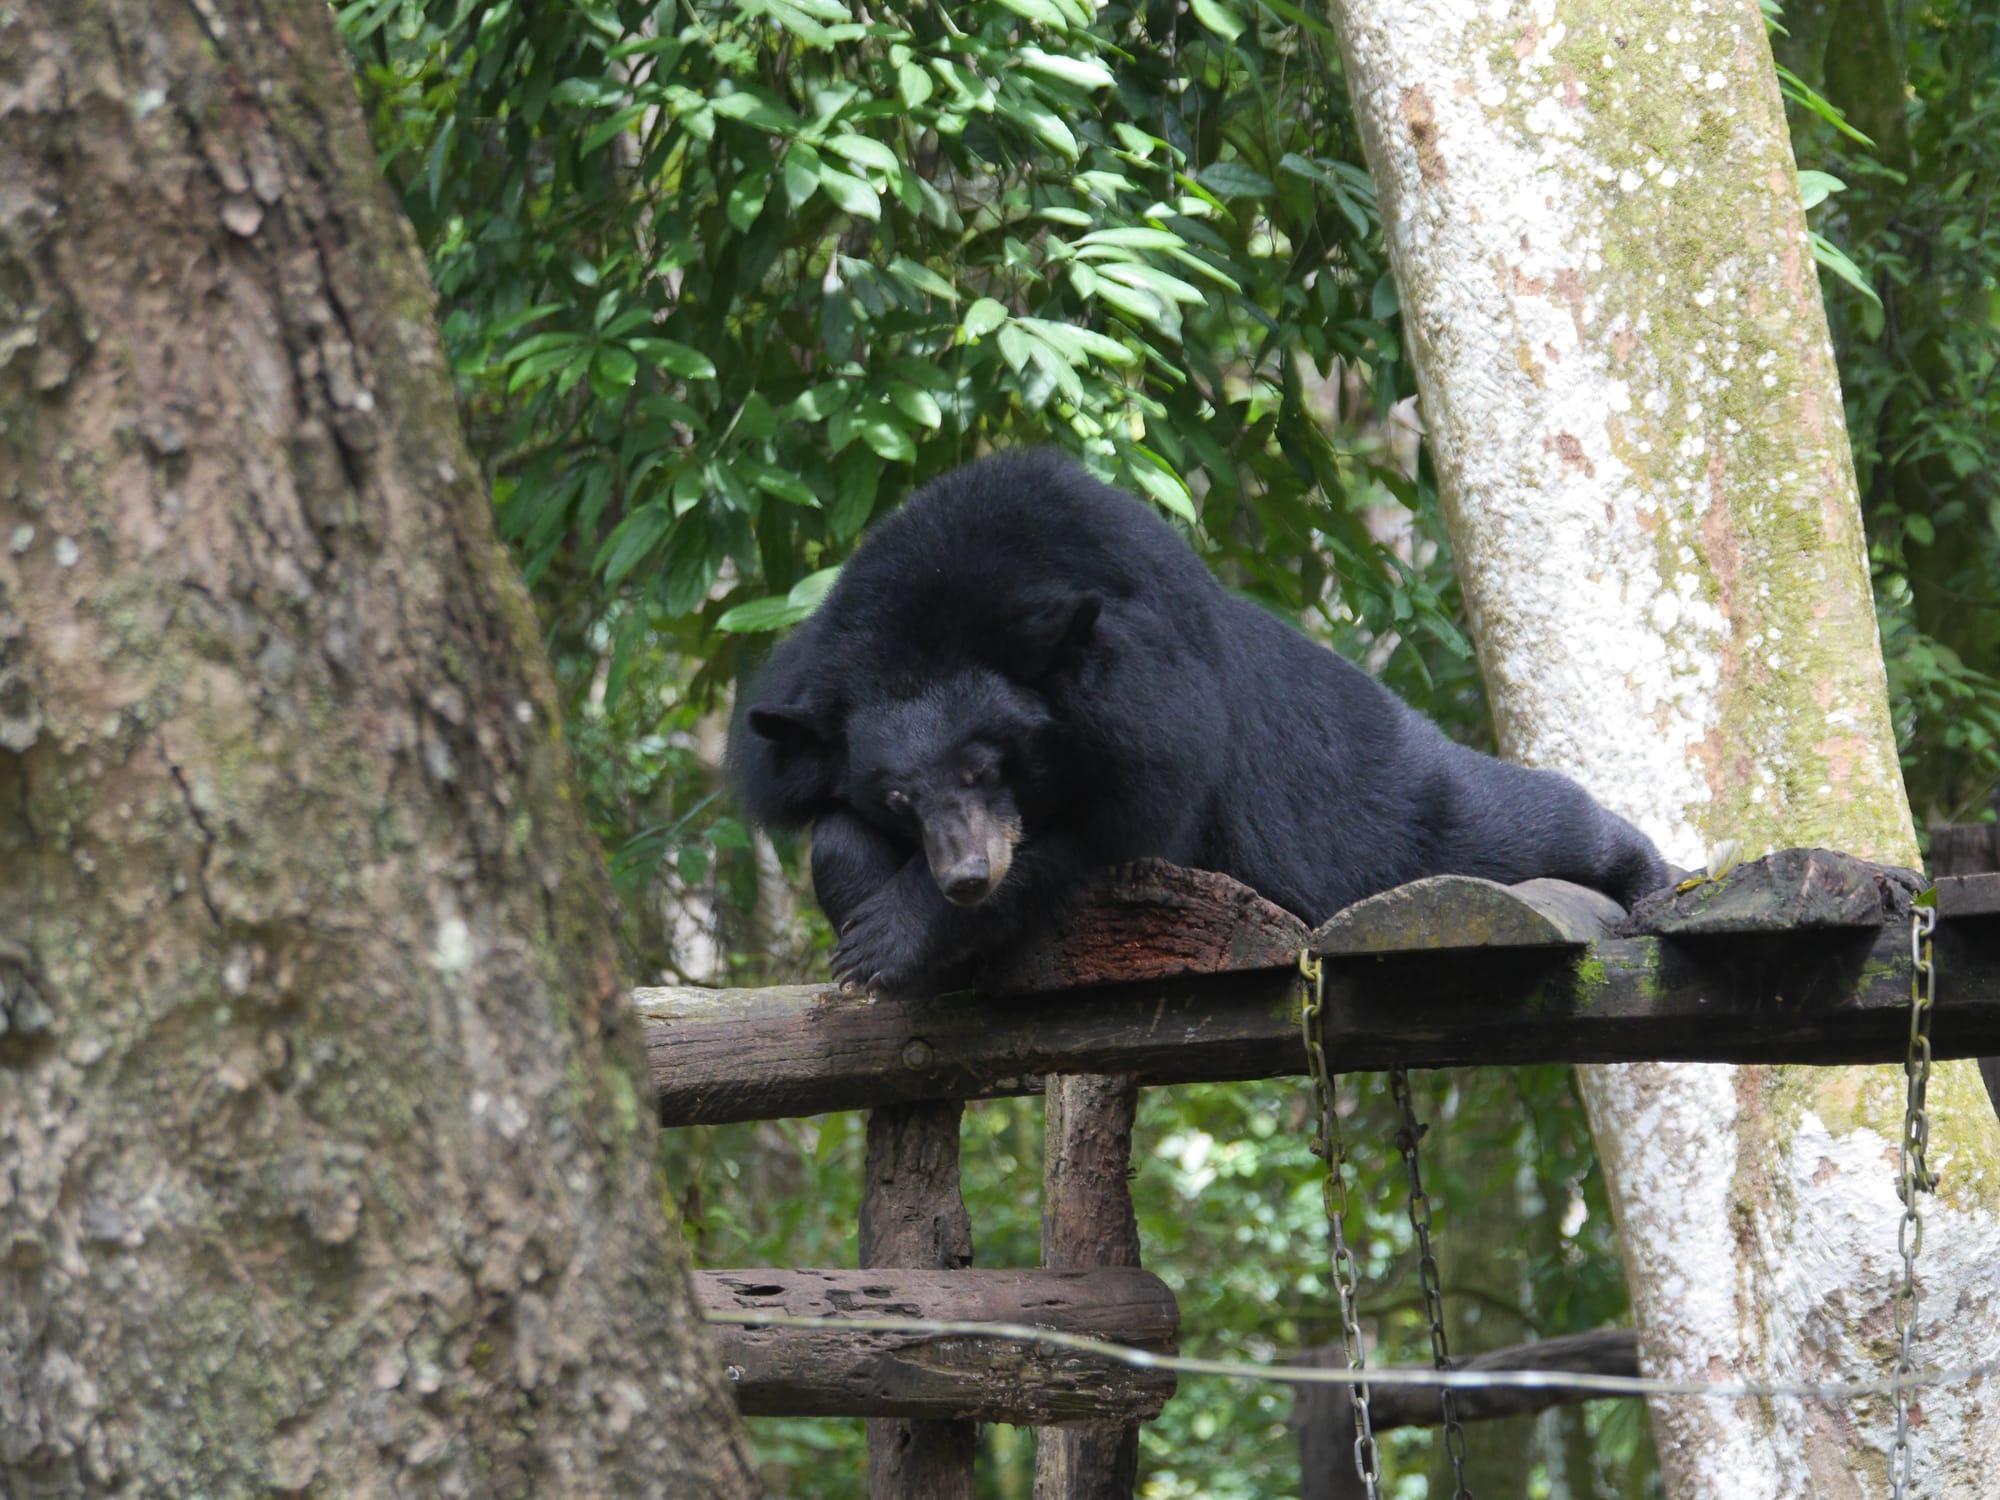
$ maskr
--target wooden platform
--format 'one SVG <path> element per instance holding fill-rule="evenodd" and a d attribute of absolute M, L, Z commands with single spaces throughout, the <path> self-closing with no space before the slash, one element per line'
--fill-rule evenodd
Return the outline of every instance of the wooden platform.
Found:
<path fill-rule="evenodd" d="M 1148 1085 L 1300 1074 L 1298 951 L 1307 947 L 1327 960 L 1328 1050 L 1337 1070 L 1644 1059 L 1806 1063 L 1899 1062 L 1907 1035 L 1910 900 L 1922 878 L 1824 850 L 1790 850 L 1750 863 L 1685 893 L 1652 896 L 1628 916 L 1599 894 L 1547 880 L 1510 888 L 1460 876 L 1429 879 L 1360 902 L 1314 930 L 1227 878 L 1153 863 L 1116 873 L 1060 936 L 988 977 L 978 992 L 919 998 L 875 998 L 812 985 L 759 990 L 650 989 L 635 991 L 666 1125 L 790 1116 L 903 1101 L 1033 1094 L 1051 1073 L 1133 1074 Z M 2000 1055 L 2000 874 L 1939 881 L 1937 1057 Z"/>

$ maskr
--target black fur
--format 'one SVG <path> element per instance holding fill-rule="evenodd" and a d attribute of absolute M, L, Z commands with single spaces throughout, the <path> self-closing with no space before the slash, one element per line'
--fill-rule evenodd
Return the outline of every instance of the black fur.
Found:
<path fill-rule="evenodd" d="M 869 534 L 818 611 L 773 654 L 732 734 L 731 768 L 746 811 L 768 825 L 814 827 L 814 889 L 841 937 L 834 968 L 841 977 L 892 990 L 939 985 L 1060 914 L 1095 870 L 1147 855 L 1228 874 L 1312 923 L 1363 897 L 1426 875 L 1456 872 L 1510 882 L 1551 875 L 1599 888 L 1625 904 L 1667 879 L 1651 842 L 1561 775 L 1512 766 L 1455 744 L 1362 671 L 1219 585 L 1184 541 L 1150 509 L 1049 452 L 1022 452 L 986 459 L 935 480 Z M 978 905 L 955 905 L 940 889 L 939 861 L 973 859 L 971 829 L 1020 828 L 1007 874 Z"/>

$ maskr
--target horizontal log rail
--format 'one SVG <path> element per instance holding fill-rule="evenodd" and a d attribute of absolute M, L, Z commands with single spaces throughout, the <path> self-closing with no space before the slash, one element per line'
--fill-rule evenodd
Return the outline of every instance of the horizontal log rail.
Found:
<path fill-rule="evenodd" d="M 1130 1073 L 1149 1085 L 1300 1074 L 1296 953 L 1304 945 L 1326 955 L 1328 1054 L 1339 1072 L 1411 1067 L 1658 1060 L 1821 1064 L 1901 1061 L 1906 1043 L 1910 972 L 1908 906 L 1917 878 L 1823 851 L 1784 851 L 1679 895 L 1661 894 L 1627 918 L 1592 893 L 1546 881 L 1510 888 L 1453 876 L 1415 883 L 1351 907 L 1314 932 L 1223 877 L 1155 866 L 1126 873 L 1066 933 L 976 994 L 881 999 L 808 985 L 752 990 L 657 989 L 636 991 L 663 1122 L 672 1125 L 791 1116 L 904 1101 L 1034 1094 L 1048 1073 Z M 2000 1055 L 2000 874 L 1941 881 L 1934 1052 L 1939 1058 Z"/>
<path fill-rule="evenodd" d="M 1511 1346 L 1453 1360 L 1451 1368 L 1461 1371 L 1545 1371 L 1639 1377 L 1637 1335 L 1632 1329 L 1603 1329 Z M 1456 1416 L 1464 1423 L 1534 1414 L 1550 1407 L 1602 1399 L 1598 1394 L 1580 1390 L 1498 1386 L 1489 1388 L 1458 1388 L 1454 1396 Z M 1441 1420 L 1438 1388 L 1399 1383 L 1371 1386 L 1370 1413 L 1374 1430 L 1438 1426 Z M 1299 1385 L 1291 1425 L 1325 1424 L 1334 1442 L 1351 1448 L 1353 1432 L 1349 1388 L 1342 1385 Z M 1345 1365 L 1345 1349 L 1331 1345 L 1304 1351 L 1299 1363 L 1335 1369 Z"/>
<path fill-rule="evenodd" d="M 741 1411 L 748 1415 L 889 1417 L 1041 1425 L 1083 1421 L 1135 1422 L 1153 1419 L 1176 1387 L 1172 1371 L 1136 1368 L 1071 1349 L 1005 1339 L 719 1324 L 709 1326 Z M 697 1303 L 706 1314 L 734 1311 L 821 1318 L 900 1317 L 1025 1324 L 1159 1353 L 1173 1353 L 1178 1314 L 1173 1294 L 1157 1276 L 1137 1268 L 991 1270 L 970 1268 L 938 1271 L 878 1268 L 858 1270 L 740 1270 L 693 1273 Z"/>

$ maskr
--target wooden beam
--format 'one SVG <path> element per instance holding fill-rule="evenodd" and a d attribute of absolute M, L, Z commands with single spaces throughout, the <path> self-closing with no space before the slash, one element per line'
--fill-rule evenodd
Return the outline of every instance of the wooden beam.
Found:
<path fill-rule="evenodd" d="M 1675 933 L 1605 936 L 1591 943 L 1369 950 L 1370 936 L 1350 920 L 1326 965 L 1328 1054 L 1337 1070 L 1650 1059 L 1774 1063 L 1899 1062 L 1905 1052 L 1909 987 L 1908 890 L 1864 865 L 1832 877 L 1840 862 L 1795 862 L 1782 880 L 1762 860 L 1651 909 L 1650 921 Z M 786 1117 L 901 1100 L 992 1097 L 1039 1092 L 1049 1073 L 1132 1073 L 1149 1085 L 1300 1074 L 1296 970 L 1259 953 L 1254 964 L 1117 983 L 1101 965 L 1081 988 L 1027 995 L 875 998 L 806 986 L 754 991 L 652 990 L 637 992 L 664 1124 Z M 1937 936 L 1939 982 L 1932 1046 L 1937 1057 L 2000 1056 L 2000 920 L 1946 909 Z M 1407 898 L 1392 914 L 1403 931 L 1453 932 L 1449 906 L 1413 915 Z M 1881 906 L 1874 925 L 1855 924 L 1858 868 Z M 1450 880 L 1435 886 L 1442 903 L 1464 888 Z M 1728 906 L 1728 931 L 1703 912 Z"/>
<path fill-rule="evenodd" d="M 1301 1500 L 1360 1500 L 1365 1492 L 1354 1467 L 1354 1427 L 1350 1388 L 1340 1385 L 1303 1384 L 1294 1387 L 1294 1405 L 1289 1422 L 1300 1446 Z M 1638 1375 L 1637 1335 L 1630 1329 L 1606 1329 L 1514 1346 L 1454 1361 L 1454 1368 L 1465 1370 L 1553 1370 L 1577 1373 Z M 1578 1390 L 1460 1389 L 1455 1398 L 1458 1416 L 1467 1422 L 1530 1414 L 1558 1404 L 1575 1404 L 1598 1398 Z M 1370 1391 L 1371 1423 L 1377 1434 L 1399 1427 L 1436 1426 L 1441 1419 L 1436 1387 L 1374 1385 Z M 1297 1363 L 1325 1368 L 1341 1368 L 1345 1357 L 1339 1345 L 1304 1350 Z"/>
<path fill-rule="evenodd" d="M 1135 1369 L 1068 1349 L 1016 1341 L 916 1334 L 711 1324 L 740 1409 L 753 1416 L 850 1416 L 914 1419 L 919 1427 L 959 1428 L 977 1420 L 1039 1425 L 1083 1420 L 1131 1422 L 1154 1418 L 1176 1386 L 1171 1371 Z M 826 1318 L 886 1316 L 1024 1323 L 1157 1352 L 1171 1352 L 1179 1314 L 1172 1293 L 1158 1277 L 1133 1267 L 1076 1271 L 967 1269 L 951 1271 L 875 1270 L 736 1270 L 693 1273 L 695 1295 L 704 1312 L 751 1311 Z"/>
<path fill-rule="evenodd" d="M 1504 1348 L 1453 1361 L 1453 1369 L 1468 1371 L 1552 1371 L 1637 1377 L 1640 1373 L 1636 1331 L 1629 1329 L 1604 1329 Z M 1455 1408 L 1461 1421 L 1470 1422 L 1531 1414 L 1556 1405 L 1577 1404 L 1601 1397 L 1577 1390 L 1492 1388 L 1457 1390 Z M 1437 1388 L 1397 1384 L 1372 1388 L 1370 1406 L 1375 1430 L 1435 1426 L 1441 1421 Z M 1337 1364 L 1341 1353 L 1336 1349 L 1328 1363 Z"/>

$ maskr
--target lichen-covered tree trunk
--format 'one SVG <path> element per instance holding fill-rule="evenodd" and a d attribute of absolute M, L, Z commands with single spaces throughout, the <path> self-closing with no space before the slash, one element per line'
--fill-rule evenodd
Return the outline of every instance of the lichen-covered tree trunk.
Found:
<path fill-rule="evenodd" d="M 662 1223 L 650 1115 L 609 935 L 603 885 L 571 790 L 534 618 L 491 533 L 486 496 L 461 443 L 420 262 L 376 169 L 323 0 L 20 0 L 0 10 L 0 1489 L 11 1495 L 739 1495 L 754 1488 L 741 1432 L 692 1310 L 682 1252 Z"/>
<path fill-rule="evenodd" d="M 1757 852 L 1821 843 L 1907 865 L 1917 854 L 1895 754 L 1838 388 L 1764 27 L 1751 0 L 1692 10 L 1678 0 L 1430 6 L 1395 0 L 1339 0 L 1334 10 L 1383 210 L 1454 543 L 1503 748 L 1516 759 L 1573 773 L 1688 865 L 1728 837 Z M 1875 1378 L 1890 1371 L 1898 1205 L 1892 1183 L 1903 1096 L 1900 1071 L 1636 1065 L 1588 1070 L 1586 1092 L 1617 1211 L 1649 1371 L 1679 1377 Z M 1721 1500 L 1885 1495 L 1889 1404 L 1680 1401 L 1655 1404 L 1656 1434 L 1673 1495 Z M 2000 1189 L 1994 1125 L 1970 1065 L 1951 1065 L 1933 1086 L 1934 1154 L 1945 1184 L 1928 1208 L 1919 1346 L 1924 1364 L 1953 1368 L 1990 1356 L 2000 1309 Z M 2000 1408 L 1988 1385 L 1924 1392 L 1916 1444 L 1922 1495 L 1989 1495 Z"/>

